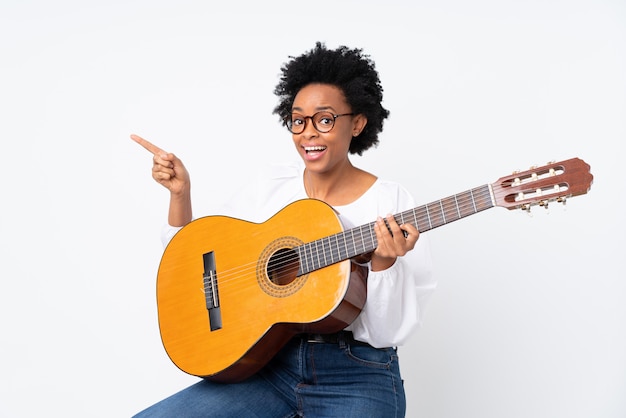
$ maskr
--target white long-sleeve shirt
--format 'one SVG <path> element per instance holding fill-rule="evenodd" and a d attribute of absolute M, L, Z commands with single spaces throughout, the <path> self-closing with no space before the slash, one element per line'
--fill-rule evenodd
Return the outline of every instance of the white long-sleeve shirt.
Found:
<path fill-rule="evenodd" d="M 433 276 L 427 236 L 421 235 L 412 251 L 401 257 L 389 268 L 383 271 L 369 271 L 367 282 L 367 297 L 365 305 L 358 317 L 346 329 L 353 332 L 355 339 L 367 342 L 375 347 L 401 346 L 420 325 L 426 301 L 436 286 L 436 281 Z M 247 187 L 237 192 L 230 201 L 219 210 L 219 214 L 258 223 L 264 222 L 290 203 L 308 197 L 304 187 L 303 176 L 304 166 L 301 162 L 285 165 L 268 167 L 266 172 L 261 173 L 250 181 Z M 367 224 L 375 220 L 379 216 L 383 217 L 389 214 L 395 214 L 415 207 L 413 198 L 403 187 L 394 182 L 377 179 L 373 185 L 357 200 L 347 205 L 334 207 L 346 229 Z M 166 225 L 162 233 L 162 240 L 165 245 L 180 228 Z"/>

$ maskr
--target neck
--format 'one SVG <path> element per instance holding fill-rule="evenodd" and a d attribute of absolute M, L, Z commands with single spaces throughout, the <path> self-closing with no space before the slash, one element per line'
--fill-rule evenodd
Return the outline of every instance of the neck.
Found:
<path fill-rule="evenodd" d="M 339 169 L 329 172 L 318 173 L 305 168 L 303 179 L 306 192 L 309 197 L 324 201 L 331 204 L 340 197 L 345 190 L 350 187 L 350 179 L 354 177 L 354 172 L 355 168 L 349 162 Z"/>

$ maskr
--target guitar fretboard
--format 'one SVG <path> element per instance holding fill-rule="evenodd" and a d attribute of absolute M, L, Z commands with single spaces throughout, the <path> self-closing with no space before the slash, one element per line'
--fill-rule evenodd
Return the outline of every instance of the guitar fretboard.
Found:
<path fill-rule="evenodd" d="M 376 249 L 377 243 L 374 227 L 375 221 L 367 224 L 307 243 L 294 248 L 300 260 L 299 276 L 360 255 L 369 253 Z M 401 225 L 409 223 L 414 225 L 422 233 L 493 207 L 495 205 L 489 184 L 478 187 L 394 215 L 396 222 Z"/>

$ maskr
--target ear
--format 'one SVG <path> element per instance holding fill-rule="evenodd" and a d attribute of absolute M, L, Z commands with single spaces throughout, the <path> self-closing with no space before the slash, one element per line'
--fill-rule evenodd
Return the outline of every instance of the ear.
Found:
<path fill-rule="evenodd" d="M 353 125 L 352 136 L 355 137 L 359 136 L 367 124 L 367 117 L 363 114 L 359 114 L 353 117 Z"/>

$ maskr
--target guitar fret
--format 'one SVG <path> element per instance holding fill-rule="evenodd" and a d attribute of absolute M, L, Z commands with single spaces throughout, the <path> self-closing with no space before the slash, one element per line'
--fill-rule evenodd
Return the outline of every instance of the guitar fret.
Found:
<path fill-rule="evenodd" d="M 429 227 L 428 229 L 432 229 L 432 224 L 430 215 L 428 205 L 425 205 L 426 213 L 428 221 Z"/>
<path fill-rule="evenodd" d="M 310 257 L 311 264 L 312 270 L 315 270 L 315 255 L 313 250 L 313 246 L 314 242 L 312 243 L 310 243 L 308 247 L 309 247 Z"/>
<path fill-rule="evenodd" d="M 469 192 L 464 192 L 464 193 L 457 195 L 457 196 L 459 203 L 459 209 L 460 217 L 464 217 L 470 215 L 472 210 L 468 209 L 473 205 L 470 201 L 471 197 Z"/>
<path fill-rule="evenodd" d="M 315 265 L 314 258 L 315 256 L 313 250 L 313 243 L 309 243 L 306 245 L 307 249 L 307 265 L 311 271 L 315 270 Z"/>
<path fill-rule="evenodd" d="M 354 253 L 352 254 L 356 254 L 356 245 L 354 235 L 354 229 L 351 229 L 350 231 L 351 233 L 352 245 Z"/>
<path fill-rule="evenodd" d="M 420 212 L 419 216 L 416 216 L 416 222 L 419 226 L 418 229 L 423 231 L 427 231 L 431 228 L 427 225 L 424 225 L 424 215 L 425 207 L 421 207 L 419 208 L 415 208 L 420 211 Z M 421 222 L 422 224 L 419 223 Z"/>
<path fill-rule="evenodd" d="M 330 238 L 324 238 L 328 244 L 329 245 L 324 245 L 324 264 L 328 266 L 332 264 L 333 264 L 333 254 L 331 250 L 330 243 Z M 330 253 L 330 264 L 326 256 L 326 248 L 328 248 L 328 252 Z"/>
<path fill-rule="evenodd" d="M 370 236 L 371 245 L 370 247 L 370 251 L 373 251 L 377 246 L 376 236 L 373 228 L 374 224 L 375 223 L 370 223 L 368 228 Z"/>
<path fill-rule="evenodd" d="M 317 268 L 321 268 L 322 266 L 320 256 L 320 251 L 318 246 L 319 242 L 317 241 L 315 241 L 315 251 L 317 263 Z"/>
<path fill-rule="evenodd" d="M 309 249 L 310 245 L 308 244 L 304 244 L 303 247 L 303 252 L 304 262 L 307 271 L 311 271 L 312 270 L 309 259 L 309 254 L 310 250 Z"/>
<path fill-rule="evenodd" d="M 303 264 L 305 268 L 302 270 L 310 271 L 307 254 L 307 245 L 305 244 L 299 248 L 298 256 L 299 255 L 301 262 L 301 267 Z"/>
<path fill-rule="evenodd" d="M 458 209 L 455 197 L 449 197 L 441 200 L 443 206 L 444 214 L 444 218 L 445 224 L 459 219 L 460 217 L 458 213 Z"/>
<path fill-rule="evenodd" d="M 431 229 L 442 225 L 444 224 L 442 214 L 440 213 L 440 209 L 438 203 L 437 205 L 437 201 L 427 205 L 427 207 L 429 211 L 430 217 Z"/>
<path fill-rule="evenodd" d="M 473 191 L 471 190 L 469 191 L 471 196 L 472 202 L 472 204 L 474 208 L 474 213 L 476 213 L 477 212 L 475 203 L 475 199 L 473 193 Z"/>
<path fill-rule="evenodd" d="M 442 215 L 442 220 L 443 224 L 447 223 L 446 221 L 445 212 L 443 206 L 442 200 L 439 200 L 440 207 Z"/>
<path fill-rule="evenodd" d="M 364 235 L 364 226 L 362 226 L 360 227 L 361 245 L 361 249 L 359 253 L 360 254 L 362 254 L 366 252 L 366 243 L 365 245 L 366 239 Z"/>
<path fill-rule="evenodd" d="M 414 224 L 418 230 L 418 231 L 422 229 L 421 228 L 419 224 L 417 215 L 416 210 L 418 208 L 412 208 L 411 210 L 413 215 L 414 223 Z"/>
<path fill-rule="evenodd" d="M 316 251 L 317 267 L 320 268 L 325 266 L 323 263 L 323 255 L 324 251 L 323 246 L 320 248 L 321 243 L 322 245 L 322 240 L 317 240 L 315 245 Z"/>
<path fill-rule="evenodd" d="M 360 239 L 360 250 L 354 255 L 364 254 L 376 248 L 374 244 L 374 246 L 371 245 L 374 243 L 373 236 L 373 225 L 372 223 L 363 225 L 359 228 L 360 235 L 359 233 Z"/>

